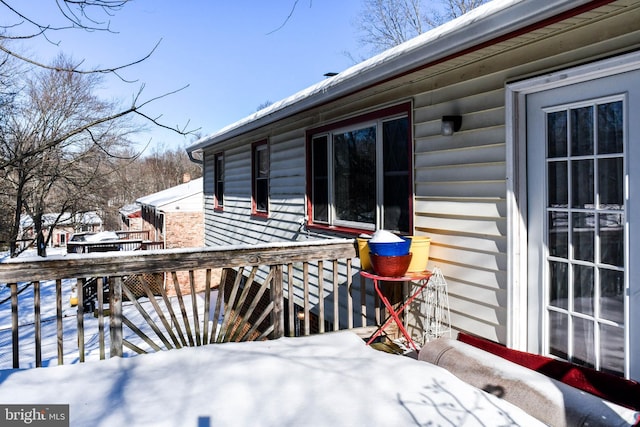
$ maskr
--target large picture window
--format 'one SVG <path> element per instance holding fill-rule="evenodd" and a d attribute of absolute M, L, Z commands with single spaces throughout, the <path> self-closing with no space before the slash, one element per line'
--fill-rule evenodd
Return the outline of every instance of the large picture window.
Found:
<path fill-rule="evenodd" d="M 215 202 L 214 207 L 217 209 L 222 209 L 224 205 L 224 156 L 221 152 L 214 155 L 215 171 Z"/>
<path fill-rule="evenodd" d="M 269 180 L 269 154 L 267 140 L 252 144 L 252 215 L 268 215 Z"/>
<path fill-rule="evenodd" d="M 412 197 L 411 184 L 411 145 L 409 103 L 309 132 L 307 156 L 309 171 L 308 191 L 310 220 L 312 226 L 342 229 L 346 231 L 370 231 L 382 228 L 399 232 L 409 232 L 411 227 L 411 203 Z"/>

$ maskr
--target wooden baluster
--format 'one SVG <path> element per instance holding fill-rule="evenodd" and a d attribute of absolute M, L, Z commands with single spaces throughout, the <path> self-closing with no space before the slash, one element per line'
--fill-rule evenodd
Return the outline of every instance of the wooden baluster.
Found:
<path fill-rule="evenodd" d="M 209 338 L 209 327 L 210 311 L 211 309 L 210 304 L 211 292 L 210 288 L 211 284 L 211 269 L 206 269 L 205 289 L 204 304 L 203 325 L 202 342 L 204 346 L 209 343 L 208 336 Z"/>
<path fill-rule="evenodd" d="M 42 344 L 41 321 L 41 315 L 40 282 L 36 280 L 33 284 L 34 288 L 34 321 L 35 343 L 35 363 L 36 367 L 42 367 Z"/>
<path fill-rule="evenodd" d="M 84 332 L 84 287 L 86 280 L 83 278 L 77 280 L 77 301 L 77 338 L 79 358 L 80 363 L 85 361 Z"/>
<path fill-rule="evenodd" d="M 277 265 L 273 267 L 274 271 L 271 292 L 271 298 L 274 305 L 272 313 L 273 334 L 273 338 L 279 338 L 284 336 L 284 299 L 283 288 L 284 290 L 283 281 L 283 269 L 282 265 Z"/>
<path fill-rule="evenodd" d="M 100 360 L 105 360 L 105 341 L 104 318 L 103 306 L 104 304 L 104 289 L 105 281 L 103 278 L 99 278 L 96 283 L 97 295 L 97 309 L 98 319 L 99 341 L 99 346 Z"/>
<path fill-rule="evenodd" d="M 17 283 L 10 283 L 9 285 L 11 293 L 12 329 L 13 360 L 13 368 L 19 368 L 19 342 L 18 319 L 18 300 Z"/>
<path fill-rule="evenodd" d="M 318 280 L 318 297 L 319 313 L 318 332 L 321 334 L 325 332 L 324 324 L 325 322 L 325 314 L 324 291 L 324 264 L 322 260 L 318 260 L 318 270 L 317 274 Z"/>
<path fill-rule="evenodd" d="M 122 277 L 116 275 L 113 279 L 110 290 L 110 357 L 122 357 L 123 353 L 122 317 Z"/>
<path fill-rule="evenodd" d="M 189 270 L 189 278 L 192 306 L 194 326 L 195 331 L 196 345 L 201 346 L 202 345 L 201 338 L 200 325 L 198 313 L 197 301 L 197 297 L 195 285 L 195 275 L 194 270 Z"/>
<path fill-rule="evenodd" d="M 346 267 L 347 287 L 346 291 L 347 299 L 347 326 L 349 330 L 353 329 L 354 325 L 353 306 L 352 285 L 353 287 L 352 278 L 351 258 L 348 258 L 346 262 Z"/>
<path fill-rule="evenodd" d="M 57 351 L 58 365 L 63 365 L 64 363 L 63 333 L 62 310 L 62 280 L 57 278 L 56 283 L 56 321 L 57 343 Z"/>
<path fill-rule="evenodd" d="M 334 309 L 333 316 L 334 314 L 333 325 L 333 330 L 338 331 L 340 327 L 339 318 L 339 291 L 340 293 L 339 284 L 338 265 L 338 261 L 334 259 L 333 264 L 333 301 Z"/>
<path fill-rule="evenodd" d="M 288 312 L 289 336 L 295 336 L 296 327 L 295 322 L 298 320 L 295 318 L 294 307 L 294 292 L 293 269 L 293 264 L 289 263 L 287 266 L 288 272 Z"/>
<path fill-rule="evenodd" d="M 309 267 L 308 262 L 304 261 L 303 264 L 303 278 L 304 300 L 303 314 L 304 318 L 304 330 L 303 334 L 306 336 L 310 334 L 310 330 L 309 307 L 310 303 L 309 298 Z"/>

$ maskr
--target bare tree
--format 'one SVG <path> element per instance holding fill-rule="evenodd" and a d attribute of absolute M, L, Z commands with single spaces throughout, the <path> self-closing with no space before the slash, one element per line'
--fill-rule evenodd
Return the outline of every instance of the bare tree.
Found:
<path fill-rule="evenodd" d="M 104 182 L 103 178 L 112 151 L 125 142 L 121 136 L 127 127 L 124 117 L 112 113 L 114 106 L 110 103 L 100 100 L 94 93 L 102 78 L 97 74 L 79 74 L 68 71 L 54 71 L 68 69 L 71 61 L 64 57 L 60 57 L 49 67 L 29 76 L 20 86 L 13 104 L 13 114 L 4 122 L 0 150 L 0 154 L 5 161 L 3 168 L 6 192 L 12 197 L 14 210 L 10 250 L 13 257 L 17 254 L 16 240 L 19 232 L 21 215 L 25 213 L 32 218 L 39 256 L 46 256 L 46 243 L 43 227 L 45 213 L 53 212 L 66 213 L 75 213 L 81 204 L 85 206 L 91 203 L 87 200 Z M 104 121 L 104 117 L 115 117 Z"/>
<path fill-rule="evenodd" d="M 13 62 L 13 58 L 3 53 L 0 63 L 0 140 L 4 140 L 7 135 L 7 125 L 14 112 L 15 87 L 14 82 L 17 75 Z M 8 247 L 8 243 L 11 239 L 12 219 L 13 212 L 11 208 L 12 205 L 8 183 L 5 178 L 6 170 L 0 168 L 0 246 L 3 250 Z"/>
<path fill-rule="evenodd" d="M 28 15 L 33 9 L 28 2 L 4 0 L 0 0 L 0 10 L 4 9 L 3 14 L 6 24 L 0 27 L 0 52 L 25 64 L 37 68 L 83 75 L 115 75 L 123 81 L 127 82 L 120 72 L 142 62 L 151 56 L 157 45 L 137 60 L 104 68 L 91 68 L 86 66 L 83 60 L 73 62 L 69 61 L 63 65 L 44 63 L 21 53 L 12 47 L 16 41 L 27 41 L 42 37 L 54 45 L 58 43 L 56 36 L 66 31 L 111 32 L 110 20 L 114 14 L 122 9 L 130 0 L 50 0 L 57 8 L 59 15 L 46 17 L 53 22 L 41 22 Z M 145 99 L 142 95 L 144 88 L 143 83 L 135 91 L 131 104 L 118 110 L 112 110 L 110 114 L 94 118 L 92 122 L 83 122 L 81 127 L 68 130 L 67 134 L 51 140 L 46 146 L 38 147 L 40 149 L 48 149 L 92 128 L 128 115 L 140 117 L 147 123 L 174 131 L 182 135 L 192 134 L 194 130 L 188 130 L 188 123 L 181 127 L 164 125 L 160 120 L 160 116 L 149 116 L 144 111 L 145 107 L 160 98 L 168 96 L 185 88 L 180 88 L 171 92 Z M 0 168 L 14 165 L 22 159 L 2 157 L 0 161 Z M 3 64 L 0 64 L 0 80 L 5 73 Z M 38 155 L 38 153 L 27 151 L 22 156 Z"/>
<path fill-rule="evenodd" d="M 60 14 L 47 17 L 53 22 L 41 22 L 31 16 L 33 11 L 33 6 L 26 2 L 6 0 L 0 0 L 0 10 L 4 9 L 3 15 L 6 23 L 0 26 L 0 50 L 21 61 L 42 68 L 48 68 L 55 69 L 53 65 L 44 63 L 11 48 L 11 41 L 26 41 L 38 38 L 45 38 L 50 44 L 58 45 L 57 34 L 70 30 L 84 30 L 90 32 L 112 32 L 110 25 L 110 18 L 132 0 L 51 0 Z M 150 53 L 133 62 L 100 69 L 83 69 L 78 66 L 81 64 L 72 64 L 65 70 L 77 73 L 112 73 L 117 75 L 119 71 L 145 59 L 150 55 Z"/>
<path fill-rule="evenodd" d="M 364 0 L 364 7 L 357 20 L 356 25 L 360 33 L 360 43 L 370 48 L 372 53 L 377 53 L 402 43 L 428 30 L 464 14 L 489 0 L 440 0 L 439 5 L 432 1 L 418 0 Z"/>
<path fill-rule="evenodd" d="M 186 127 L 167 126 L 160 122 L 160 118 L 147 115 L 144 110 L 147 105 L 174 92 L 144 99 L 142 95 L 144 84 L 136 88 L 130 105 L 121 106 L 99 100 L 92 94 L 96 83 L 103 75 L 113 75 L 128 83 L 120 72 L 141 62 L 152 54 L 155 47 L 135 61 L 104 68 L 90 68 L 83 60 L 72 61 L 68 58 L 60 58 L 52 63 L 44 63 L 15 49 L 18 40 L 22 43 L 39 38 L 56 45 L 59 37 L 66 31 L 111 32 L 111 18 L 131 0 L 50 0 L 59 13 L 46 15 L 47 22 L 41 22 L 35 17 L 33 6 L 28 2 L 13 0 L 0 0 L 0 10 L 3 16 L 3 24 L 0 29 L 0 95 L 0 170 L 4 179 L 0 185 L 0 197 L 3 204 L 10 203 L 13 212 L 9 226 L 3 225 L 3 230 L 11 229 L 1 237 L 10 239 L 12 256 L 16 253 L 16 240 L 22 214 L 27 213 L 34 219 L 39 253 L 43 256 L 45 247 L 42 218 L 46 210 L 61 213 L 99 205 L 105 201 L 105 197 L 98 197 L 113 175 L 118 158 L 114 152 L 132 129 L 127 121 L 137 117 L 147 123 L 169 129 L 183 135 L 192 134 Z M 14 63 L 30 78 L 17 83 L 12 80 Z M 136 160 L 140 154 L 128 152 L 129 160 Z"/>
<path fill-rule="evenodd" d="M 447 0 L 443 2 L 445 5 L 445 12 L 444 19 L 448 20 L 453 19 L 466 13 L 489 1 L 487 0 Z"/>
<path fill-rule="evenodd" d="M 101 180 L 104 184 L 102 189 L 95 190 L 95 198 L 97 206 L 101 206 L 100 210 L 104 225 L 107 229 L 116 230 L 122 226 L 119 209 L 133 203 L 139 198 L 180 184 L 188 180 L 202 177 L 202 167 L 190 160 L 184 146 L 169 148 L 160 144 L 149 153 L 138 156 L 129 148 L 121 148 L 116 155 L 111 157 L 113 166 L 109 174 L 104 176 Z"/>

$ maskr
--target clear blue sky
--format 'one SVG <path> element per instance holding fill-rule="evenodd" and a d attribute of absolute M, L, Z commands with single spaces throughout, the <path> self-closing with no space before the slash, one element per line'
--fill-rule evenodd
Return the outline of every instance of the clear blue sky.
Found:
<path fill-rule="evenodd" d="M 268 101 L 275 102 L 323 79 L 326 72 L 340 72 L 355 63 L 345 52 L 357 58 L 364 57 L 364 50 L 358 45 L 356 28 L 353 23 L 362 7 L 362 0 L 300 0 L 285 26 L 275 32 L 288 17 L 295 0 L 134 0 L 111 18 L 111 28 L 119 34 L 87 33 L 79 30 L 53 34 L 60 46 L 44 43 L 30 44 L 40 59 L 45 60 L 62 51 L 84 61 L 87 67 L 120 65 L 141 58 L 162 38 L 159 48 L 149 59 L 122 73 L 127 79 L 138 79 L 137 83 L 126 85 L 113 79 L 106 80 L 104 94 L 129 102 L 142 82 L 146 85 L 142 97 L 149 98 L 189 85 L 186 90 L 154 103 L 144 111 L 151 116 L 163 115 L 160 120 L 169 125 L 183 125 L 190 120 L 189 128 L 199 128 L 204 136 L 255 112 L 258 106 Z M 152 137 L 152 147 L 173 147 L 187 145 L 195 138 L 182 136 L 155 128 L 134 137 L 142 145 Z M 42 20 L 51 19 L 50 11 L 46 12 L 53 0 L 28 0 L 33 14 L 43 14 Z"/>

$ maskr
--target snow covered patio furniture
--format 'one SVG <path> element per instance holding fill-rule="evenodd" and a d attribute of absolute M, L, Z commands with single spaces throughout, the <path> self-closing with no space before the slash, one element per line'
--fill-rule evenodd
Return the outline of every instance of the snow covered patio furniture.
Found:
<path fill-rule="evenodd" d="M 470 426 L 504 425 L 533 427 L 543 424 L 510 403 L 467 384 L 442 368 L 407 357 L 387 354 L 370 348 L 353 332 L 339 332 L 328 334 L 258 342 L 230 343 L 147 354 L 130 358 L 120 358 L 39 369 L 0 371 L 0 401 L 4 404 L 69 404 L 71 426 L 217 426 L 378 426 L 441 425 Z"/>
<path fill-rule="evenodd" d="M 640 398 L 637 391 L 627 398 L 629 403 L 635 399 L 638 406 L 631 409 L 569 385 L 477 347 L 459 340 L 442 337 L 426 344 L 419 353 L 419 360 L 443 367 L 462 380 L 512 403 L 544 423 L 555 427 L 566 426 L 627 426 L 640 425 Z M 503 354 L 512 351 L 505 348 Z"/>

